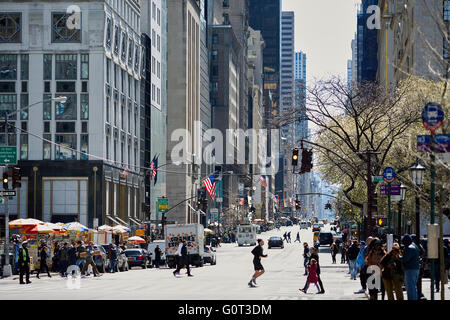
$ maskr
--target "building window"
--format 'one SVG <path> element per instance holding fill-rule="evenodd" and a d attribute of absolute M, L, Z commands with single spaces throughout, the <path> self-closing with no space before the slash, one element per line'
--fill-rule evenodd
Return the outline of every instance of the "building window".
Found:
<path fill-rule="evenodd" d="M 449 49 L 449 40 L 445 38 L 443 40 L 443 53 L 444 59 L 448 59 L 450 58 Z"/>
<path fill-rule="evenodd" d="M 114 86 L 117 90 L 118 86 L 118 68 L 115 64 L 114 66 Z"/>
<path fill-rule="evenodd" d="M 229 8 L 229 0 L 223 0 L 223 8 Z"/>
<path fill-rule="evenodd" d="M 119 54 L 120 44 L 120 35 L 119 26 L 115 25 L 114 30 L 114 52 L 117 56 Z"/>
<path fill-rule="evenodd" d="M 133 56 L 134 46 L 134 42 L 130 37 L 129 44 L 129 48 L 128 61 L 128 65 L 131 69 L 133 65 Z"/>
<path fill-rule="evenodd" d="M 213 61 L 217 60 L 218 52 L 217 50 L 213 50 L 211 53 L 212 59 Z"/>
<path fill-rule="evenodd" d="M 121 146 L 121 164 L 122 166 L 125 162 L 125 153 L 124 144 L 122 141 Z"/>
<path fill-rule="evenodd" d="M 216 34 L 214 34 L 212 38 L 212 42 L 213 44 L 217 44 L 218 42 L 218 35 Z"/>
<path fill-rule="evenodd" d="M 224 13 L 223 16 L 223 23 L 224 25 L 228 25 L 230 24 L 229 15 L 228 13 Z"/>
<path fill-rule="evenodd" d="M 450 1 L 444 1 L 444 20 L 446 21 L 450 21 Z"/>
<path fill-rule="evenodd" d="M 160 20 L 161 22 L 161 12 L 159 8 L 157 10 L 157 23 L 159 27 L 161 25 Z"/>
<path fill-rule="evenodd" d="M 156 92 L 155 94 L 156 89 L 155 91 L 155 86 L 156 85 L 152 84 L 152 101 L 155 101 L 155 96 Z"/>
<path fill-rule="evenodd" d="M 44 94 L 43 97 L 43 120 L 51 120 L 51 109 L 52 103 L 51 98 L 52 100 L 52 95 L 50 94 Z"/>
<path fill-rule="evenodd" d="M 140 47 L 138 46 L 136 46 L 135 55 L 135 64 L 134 71 L 137 73 L 139 71 L 140 61 Z"/>
<path fill-rule="evenodd" d="M 212 76 L 218 76 L 218 66 L 213 66 L 212 69 Z"/>
<path fill-rule="evenodd" d="M 131 147 L 132 146 L 128 145 L 128 156 L 127 161 L 129 169 L 130 168 L 131 160 Z"/>
<path fill-rule="evenodd" d="M 131 133 L 131 109 L 128 109 L 128 119 L 127 117 L 128 123 L 128 133 Z"/>
<path fill-rule="evenodd" d="M 122 70 L 121 73 L 121 91 L 124 92 L 125 92 L 125 71 Z"/>
<path fill-rule="evenodd" d="M 80 79 L 86 80 L 89 79 L 89 54 L 81 54 L 81 70 Z"/>
<path fill-rule="evenodd" d="M 2 12 L 4 13 L 0 13 L 0 43 L 16 43 L 21 42 L 21 13 L 8 13 Z"/>
<path fill-rule="evenodd" d="M 152 2 L 152 17 L 155 21 L 156 19 L 156 6 L 154 2 Z"/>
<path fill-rule="evenodd" d="M 110 99 L 108 96 L 106 99 L 106 120 L 109 124 L 110 122 Z"/>
<path fill-rule="evenodd" d="M 20 103 L 21 109 L 25 107 L 29 106 L 29 98 L 28 94 L 21 94 L 21 99 Z M 28 120 L 28 109 L 24 110 L 23 109 L 20 113 L 21 120 Z"/>
<path fill-rule="evenodd" d="M 67 101 L 63 104 L 59 102 L 55 102 L 55 119 L 58 120 L 77 120 L 77 95 L 75 94 L 63 94 L 67 97 Z"/>
<path fill-rule="evenodd" d="M 13 54 L 0 54 L 0 80 L 17 80 L 17 55 Z"/>
<path fill-rule="evenodd" d="M 125 108 L 122 104 L 121 109 L 121 127 L 123 131 L 125 127 Z"/>
<path fill-rule="evenodd" d="M 159 61 L 157 63 L 157 76 L 160 80 L 160 67 L 161 65 Z"/>
<path fill-rule="evenodd" d="M 20 134 L 20 159 L 23 160 L 28 160 L 28 134 Z"/>
<path fill-rule="evenodd" d="M 160 88 L 157 88 L 157 103 L 160 104 Z"/>
<path fill-rule="evenodd" d="M 80 154 L 80 160 L 88 160 L 88 156 L 87 153 L 89 152 L 89 140 L 88 135 L 80 135 L 81 145 L 81 152 L 84 152 Z M 85 153 L 87 154 L 83 154 L 84 153 Z"/>
<path fill-rule="evenodd" d="M 107 18 L 106 35 L 106 46 L 109 48 L 111 48 L 112 36 L 112 22 L 110 17 Z"/>
<path fill-rule="evenodd" d="M 160 39 L 161 39 L 159 35 L 157 35 L 157 49 L 159 53 L 160 51 L 160 41 L 161 43 Z"/>
<path fill-rule="evenodd" d="M 114 162 L 117 162 L 117 140 L 114 140 Z"/>
<path fill-rule="evenodd" d="M 152 69 L 151 67 L 152 71 L 152 74 L 156 74 L 156 60 L 154 56 L 152 56 Z"/>
<path fill-rule="evenodd" d="M 154 47 L 156 47 L 156 34 L 154 29 L 152 29 L 152 36 L 151 40 L 153 48 Z"/>
<path fill-rule="evenodd" d="M 81 103 L 81 112 L 80 119 L 83 120 L 88 120 L 89 118 L 89 94 L 82 94 L 80 95 Z"/>
<path fill-rule="evenodd" d="M 29 55 L 27 54 L 23 54 L 25 55 L 21 55 L 21 80 L 28 80 L 29 78 Z"/>
<path fill-rule="evenodd" d="M 52 42 L 81 42 L 81 25 L 72 28 L 68 28 L 68 20 L 71 16 L 71 14 L 65 13 L 52 13 Z M 81 13 L 79 13 L 80 17 L 81 20 Z"/>
<path fill-rule="evenodd" d="M 44 76 L 44 80 L 51 80 L 52 78 L 52 55 L 48 54 L 45 54 L 43 57 Z"/>
<path fill-rule="evenodd" d="M 77 54 L 64 54 L 60 55 L 55 55 L 55 80 L 77 80 Z"/>
<path fill-rule="evenodd" d="M 17 110 L 17 95 L 15 94 L 0 94 L 0 103 L 1 109 L 3 112 L 5 111 L 9 113 Z M 15 117 L 16 117 L 16 115 L 12 116 Z"/>
<path fill-rule="evenodd" d="M 76 150 L 77 146 L 77 138 L 76 134 L 56 134 L 55 137 L 55 142 L 59 144 L 56 148 L 56 157 L 54 157 L 58 160 L 76 160 L 76 152 L 72 150 Z"/>
<path fill-rule="evenodd" d="M 44 134 L 43 137 L 45 139 L 43 143 L 43 159 L 46 160 L 51 160 L 51 142 L 50 144 L 51 138 L 51 134 Z"/>
<path fill-rule="evenodd" d="M 106 136 L 106 159 L 108 159 L 109 161 L 110 157 L 110 140 L 109 136 Z"/>
<path fill-rule="evenodd" d="M 127 34 L 124 32 L 122 32 L 122 47 L 121 58 L 122 62 L 126 63 L 127 47 L 128 43 L 127 45 L 128 38 Z"/>
<path fill-rule="evenodd" d="M 117 111 L 117 103 L 115 100 L 114 105 L 114 125 L 117 126 L 117 116 L 118 118 Z"/>

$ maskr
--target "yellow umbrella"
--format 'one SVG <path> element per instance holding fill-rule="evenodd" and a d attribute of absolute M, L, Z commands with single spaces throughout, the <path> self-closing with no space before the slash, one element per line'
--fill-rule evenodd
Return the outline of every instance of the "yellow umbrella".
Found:
<path fill-rule="evenodd" d="M 25 219 L 17 219 L 10 222 L 9 223 L 9 227 L 15 229 L 19 229 L 25 227 L 31 227 L 37 225 L 43 224 L 45 223 L 41 221 L 36 219 L 31 218 L 27 218 Z"/>

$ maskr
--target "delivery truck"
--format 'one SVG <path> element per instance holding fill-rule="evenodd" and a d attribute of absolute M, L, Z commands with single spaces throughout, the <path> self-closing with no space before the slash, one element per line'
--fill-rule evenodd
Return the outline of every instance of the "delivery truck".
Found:
<path fill-rule="evenodd" d="M 201 267 L 203 266 L 204 247 L 205 243 L 204 234 L 204 228 L 202 224 L 170 224 L 165 226 L 164 231 L 166 246 L 166 259 L 168 267 L 172 268 L 176 267 L 176 259 L 175 254 L 178 247 L 178 239 L 186 240 L 187 244 L 187 250 L 189 257 L 190 264 L 194 266 Z"/>

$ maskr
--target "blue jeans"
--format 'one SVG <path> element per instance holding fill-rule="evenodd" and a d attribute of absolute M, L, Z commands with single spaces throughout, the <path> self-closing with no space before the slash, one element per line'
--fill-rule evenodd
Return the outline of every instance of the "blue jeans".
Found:
<path fill-rule="evenodd" d="M 352 279 L 356 279 L 357 273 L 356 259 L 352 260 L 347 261 L 349 262 L 349 266 L 351 277 Z"/>
<path fill-rule="evenodd" d="M 109 265 L 110 272 L 115 272 L 115 266 L 116 260 L 114 259 L 110 259 L 110 267 Z"/>
<path fill-rule="evenodd" d="M 409 270 L 404 270 L 405 280 L 405 288 L 406 286 L 408 300 L 418 300 L 418 296 L 417 285 L 419 274 L 419 269 L 407 269 Z"/>

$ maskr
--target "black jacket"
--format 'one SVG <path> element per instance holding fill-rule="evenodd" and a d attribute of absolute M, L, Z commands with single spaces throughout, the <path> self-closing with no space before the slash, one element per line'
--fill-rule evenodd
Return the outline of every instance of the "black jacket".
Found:
<path fill-rule="evenodd" d="M 348 258 L 349 260 L 353 260 L 357 259 L 358 255 L 360 251 L 360 249 L 357 244 L 352 244 L 349 248 L 347 252 Z"/>
<path fill-rule="evenodd" d="M 19 248 L 19 265 L 23 263 L 23 261 L 27 266 L 30 262 L 30 259 L 28 251 L 28 249 L 24 247 L 20 247 L 22 248 Z M 23 252 L 24 250 L 25 252 L 25 260 L 24 262 Z"/>
<path fill-rule="evenodd" d="M 263 248 L 259 245 L 257 245 L 251 252 L 254 256 L 254 261 L 259 261 L 260 259 L 260 257 L 267 257 L 267 255 L 264 255 L 263 252 Z"/>
<path fill-rule="evenodd" d="M 158 247 L 156 247 L 154 251 L 155 255 L 155 260 L 160 260 L 161 256 L 161 249 Z"/>
<path fill-rule="evenodd" d="M 185 245 L 183 245 L 181 249 L 181 260 L 184 264 L 188 264 L 189 262 L 189 257 L 187 249 L 187 246 Z"/>

